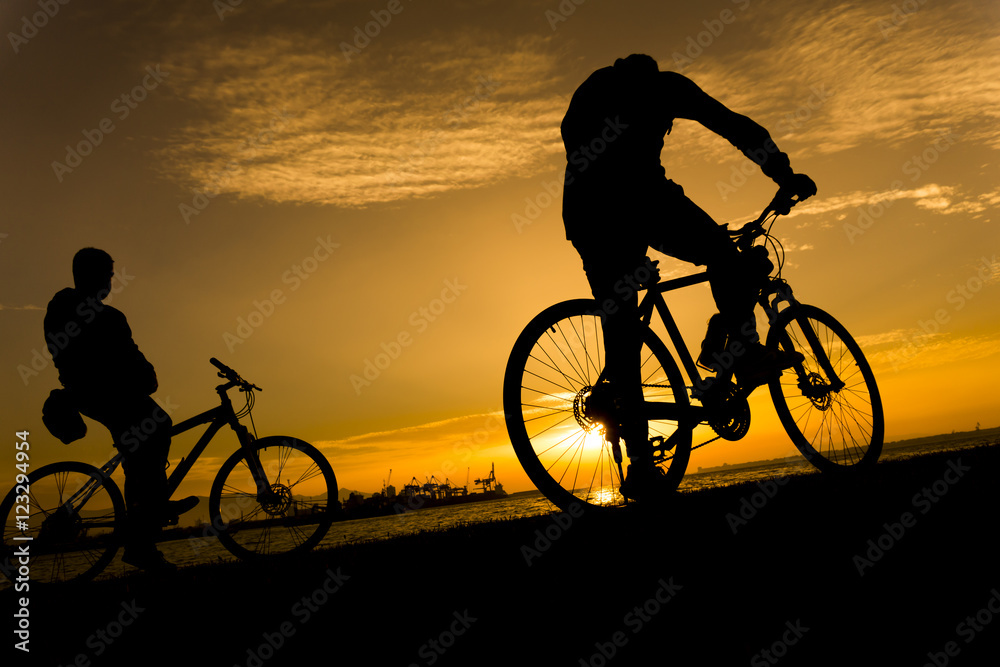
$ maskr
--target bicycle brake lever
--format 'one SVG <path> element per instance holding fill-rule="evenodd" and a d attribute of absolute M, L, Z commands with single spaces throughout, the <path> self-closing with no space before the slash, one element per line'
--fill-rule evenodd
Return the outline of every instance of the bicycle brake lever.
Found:
<path fill-rule="evenodd" d="M 735 244 L 740 251 L 744 251 L 753 246 L 753 244 L 757 237 L 763 235 L 763 227 L 758 223 L 752 223 L 746 226 L 750 229 L 741 230 L 742 233 L 735 239 Z"/>
<path fill-rule="evenodd" d="M 769 205 L 767 210 L 772 211 L 780 215 L 789 215 L 790 209 L 803 199 L 796 194 L 787 194 L 783 191 L 779 189 L 772 201 Z"/>

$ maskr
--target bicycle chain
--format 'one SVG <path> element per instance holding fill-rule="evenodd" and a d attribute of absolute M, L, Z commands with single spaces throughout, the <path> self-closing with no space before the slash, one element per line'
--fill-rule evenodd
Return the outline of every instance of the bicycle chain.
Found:
<path fill-rule="evenodd" d="M 697 449 L 713 442 L 723 437 L 720 435 L 716 435 L 716 436 L 697 445 L 692 446 L 691 450 Z M 662 385 L 642 383 L 641 386 L 643 388 L 670 388 L 670 385 Z"/>

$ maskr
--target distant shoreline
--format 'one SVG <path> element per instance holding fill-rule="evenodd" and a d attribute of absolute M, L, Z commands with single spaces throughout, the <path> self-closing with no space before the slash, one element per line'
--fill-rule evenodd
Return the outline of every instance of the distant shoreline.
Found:
<path fill-rule="evenodd" d="M 984 444 L 988 444 L 992 441 L 1000 438 L 1000 427 L 992 427 L 992 428 L 921 437 L 888 442 L 883 444 L 883 453 L 887 450 L 929 445 L 954 441 L 959 442 L 972 439 L 982 439 Z M 726 463 L 719 466 L 700 467 L 695 471 L 687 471 L 686 476 L 731 471 L 741 469 L 748 469 L 772 466 L 784 462 L 785 458 L 767 459 L 730 464 Z M 974 446 L 971 442 L 969 446 Z"/>

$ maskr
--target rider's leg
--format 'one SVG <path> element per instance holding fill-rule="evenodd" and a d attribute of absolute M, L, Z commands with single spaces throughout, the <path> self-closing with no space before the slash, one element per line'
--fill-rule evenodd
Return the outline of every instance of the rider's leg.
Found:
<path fill-rule="evenodd" d="M 132 421 L 146 414 L 141 420 L 141 437 L 132 438 L 118 448 L 124 453 L 123 466 L 125 474 L 125 496 L 131 511 L 135 511 L 136 516 L 133 528 L 138 548 L 143 551 L 152 551 L 162 526 L 165 514 L 167 486 L 166 466 L 170 443 L 171 420 L 150 397 L 146 397 L 135 406 Z M 156 420 L 153 415 L 159 417 L 165 421 Z M 156 424 L 150 423 L 151 417 Z"/>
<path fill-rule="evenodd" d="M 101 423 L 109 429 L 116 447 L 123 456 L 122 464 L 125 475 L 124 494 L 127 506 L 125 544 L 127 550 L 147 554 L 155 552 L 155 545 L 163 520 L 167 485 L 166 466 L 170 443 L 171 419 L 150 396 L 115 396 L 104 400 L 87 399 L 81 407 L 81 413 Z"/>
<path fill-rule="evenodd" d="M 642 327 L 638 314 L 638 296 L 630 286 L 635 284 L 637 272 L 644 263 L 646 247 L 644 242 L 618 238 L 588 243 L 574 240 L 574 245 L 580 253 L 592 292 L 601 309 L 604 336 L 606 377 L 610 381 L 617 402 L 623 430 L 618 435 L 625 441 L 631 461 L 652 460 L 648 445 L 648 428 L 642 416 L 643 394 L 641 384 L 641 337 Z"/>
<path fill-rule="evenodd" d="M 667 254 L 700 265 L 706 265 L 713 296 L 720 311 L 707 332 L 702 358 L 711 357 L 716 371 L 735 371 L 741 382 L 752 386 L 760 383 L 773 373 L 803 361 L 800 353 L 779 351 L 768 353 L 760 343 L 754 311 L 758 295 L 766 280 L 768 272 L 759 257 L 741 253 L 730 239 L 727 230 L 714 222 L 709 215 L 685 196 L 679 186 L 665 187 L 668 210 L 677 217 L 669 224 L 660 228 L 649 243 Z M 726 339 L 725 348 L 712 351 L 714 329 L 723 330 Z"/>
<path fill-rule="evenodd" d="M 707 268 L 711 290 L 719 312 L 706 335 L 706 350 L 718 344 L 719 339 L 728 340 L 730 346 L 737 341 L 745 347 L 758 341 L 754 309 L 760 285 L 755 276 L 748 276 L 746 262 L 729 237 L 726 228 L 717 224 L 707 213 L 683 194 L 683 188 L 667 180 L 661 189 L 662 205 L 670 217 L 668 224 L 650 225 L 649 245 L 664 253 Z M 719 353 L 720 360 L 727 361 L 732 357 Z"/>

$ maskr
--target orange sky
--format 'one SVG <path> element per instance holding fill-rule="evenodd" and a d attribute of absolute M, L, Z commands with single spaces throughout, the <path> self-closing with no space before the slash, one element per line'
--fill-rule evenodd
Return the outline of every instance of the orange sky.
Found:
<path fill-rule="evenodd" d="M 927 2 L 908 14 L 890 2 L 583 3 L 564 17 L 557 2 L 410 3 L 386 20 L 382 3 L 256 1 L 217 14 L 220 3 L 69 3 L 34 28 L 35 2 L 6 2 L 0 7 L 3 175 L 0 179 L 0 421 L 5 429 L 33 431 L 32 466 L 67 458 L 96 462 L 110 449 L 106 431 L 94 423 L 86 439 L 66 448 L 45 432 L 39 410 L 57 375 L 42 355 L 41 320 L 51 294 L 71 283 L 70 259 L 88 244 L 110 251 L 121 279 L 111 303 L 127 315 L 137 343 L 158 370 L 161 402 L 179 419 L 213 406 L 215 374 L 207 359 L 215 355 L 264 388 L 253 415 L 259 434 L 290 434 L 318 444 L 328 455 L 343 487 L 376 491 L 392 467 L 394 484 L 435 474 L 459 483 L 487 474 L 492 461 L 508 491 L 531 488 L 510 450 L 500 415 L 502 374 L 513 341 L 529 318 L 550 303 L 589 294 L 579 259 L 564 237 L 557 194 L 564 158 L 558 127 L 571 93 L 590 72 L 630 52 L 650 53 L 667 69 L 680 69 L 721 102 L 767 127 L 796 170 L 814 177 L 820 193 L 775 227 L 788 252 L 785 273 L 800 300 L 828 309 L 862 342 L 876 370 L 885 406 L 887 439 L 995 425 L 1000 289 L 997 153 L 1000 148 L 1000 5 L 978 2 Z M 691 121 L 677 121 L 662 153 L 668 175 L 719 222 L 746 222 L 767 202 L 775 186 L 726 141 Z M 794 454 L 762 392 L 757 392 L 752 432 L 743 442 L 711 445 L 692 458 L 691 467 Z M 690 344 L 698 341 L 712 308 L 705 288 L 696 286 L 670 301 Z M 204 492 L 212 469 L 201 463 L 192 471 L 191 492 Z M 226 457 L 234 442 L 226 434 L 205 456 Z M 365 43 L 356 35 L 381 17 L 378 34 Z M 685 267 L 666 259 L 661 266 L 678 276 Z M 13 467 L 0 468 L 0 482 L 13 478 Z"/>

